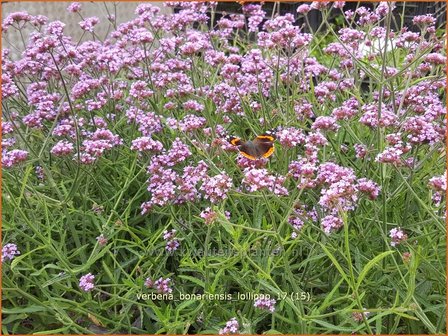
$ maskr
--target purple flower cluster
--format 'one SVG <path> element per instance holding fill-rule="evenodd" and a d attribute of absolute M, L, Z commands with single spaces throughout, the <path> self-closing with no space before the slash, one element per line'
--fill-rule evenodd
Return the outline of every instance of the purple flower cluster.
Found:
<path fill-rule="evenodd" d="M 204 128 L 206 124 L 206 119 L 192 114 L 188 114 L 183 117 L 182 120 L 178 121 L 176 119 L 172 118 L 167 118 L 167 124 L 170 128 L 175 129 L 179 129 L 183 132 L 190 132 L 195 130 Z"/>
<path fill-rule="evenodd" d="M 153 286 L 156 291 L 160 293 L 172 293 L 171 283 L 171 279 L 170 278 L 162 279 L 164 278 L 159 278 L 159 279 L 155 281 Z"/>
<path fill-rule="evenodd" d="M 177 250 L 180 245 L 179 241 L 176 237 L 177 230 L 173 229 L 170 231 L 165 230 L 164 233 L 163 238 L 166 242 L 166 247 L 165 247 L 167 251 L 172 252 L 176 250 Z"/>
<path fill-rule="evenodd" d="M 332 116 L 337 120 L 348 120 L 354 117 L 359 111 L 359 101 L 354 98 L 350 98 L 342 103 L 342 106 L 335 108 L 332 112 Z"/>
<path fill-rule="evenodd" d="M 153 91 L 149 89 L 148 90 L 147 83 L 145 82 L 140 80 L 135 82 L 131 84 L 131 87 L 129 91 L 129 95 L 137 100 L 141 100 L 149 97 L 153 95 Z"/>
<path fill-rule="evenodd" d="M 62 140 L 60 141 L 54 145 L 50 152 L 54 155 L 57 156 L 64 156 L 69 155 L 74 152 L 74 147 L 72 143 L 71 143 L 66 140 Z"/>
<path fill-rule="evenodd" d="M 96 237 L 96 239 L 98 243 L 100 246 L 104 246 L 106 245 L 108 241 L 107 237 L 103 234 L 99 235 L 101 236 Z"/>
<path fill-rule="evenodd" d="M 357 182 L 357 187 L 359 191 L 365 194 L 369 197 L 370 200 L 374 200 L 379 196 L 380 188 L 376 183 L 372 181 L 365 178 L 359 178 Z"/>
<path fill-rule="evenodd" d="M 156 290 L 158 293 L 167 294 L 172 293 L 173 289 L 171 288 L 172 284 L 172 280 L 169 278 L 163 279 L 165 278 L 161 277 L 158 280 L 154 281 L 150 278 L 146 278 L 144 285 L 148 288 L 152 288 Z"/>
<path fill-rule="evenodd" d="M 160 141 L 156 140 L 154 140 L 150 137 L 140 137 L 132 141 L 131 150 L 136 150 L 140 152 L 151 152 L 156 153 L 162 151 L 163 147 L 163 145 Z"/>
<path fill-rule="evenodd" d="M 16 244 L 12 243 L 8 243 L 2 247 L 2 262 L 5 260 L 12 260 L 16 255 L 20 255 L 20 251 L 18 249 Z"/>
<path fill-rule="evenodd" d="M 113 134 L 110 130 L 106 129 L 98 129 L 92 133 L 85 133 L 87 139 L 82 142 L 81 149 L 80 158 L 80 162 L 84 164 L 91 164 L 95 162 L 99 157 L 103 156 L 106 150 L 109 150 L 123 143 L 119 136 Z M 77 160 L 77 156 L 75 153 L 74 160 Z"/>
<path fill-rule="evenodd" d="M 218 217 L 218 213 L 214 211 L 209 207 L 208 207 L 200 213 L 200 217 L 204 219 L 205 223 L 206 224 L 208 225 L 213 223 L 217 218 Z"/>
<path fill-rule="evenodd" d="M 383 152 L 379 153 L 375 159 L 377 162 L 393 164 L 397 166 L 401 165 L 404 161 L 402 156 L 411 150 L 411 146 L 409 144 L 405 144 L 402 140 L 402 133 L 393 133 L 386 136 L 386 139 L 389 145 L 385 148 Z"/>
<path fill-rule="evenodd" d="M 429 187 L 433 190 L 433 194 L 432 199 L 434 203 L 436 206 L 440 206 L 443 197 L 446 193 L 447 185 L 447 176 L 445 171 L 444 175 L 439 176 L 435 176 L 430 179 L 428 183 Z"/>
<path fill-rule="evenodd" d="M 244 14 L 249 17 L 248 18 L 248 29 L 253 32 L 258 31 L 258 27 L 262 22 L 266 14 L 266 12 L 262 10 L 262 6 L 258 4 L 246 4 L 248 5 L 244 5 L 242 9 Z"/>
<path fill-rule="evenodd" d="M 305 143 L 305 136 L 301 130 L 293 127 L 289 127 L 281 130 L 276 133 L 277 138 L 280 144 L 285 147 L 294 147 Z"/>
<path fill-rule="evenodd" d="M 367 147 L 365 145 L 361 144 L 355 144 L 354 147 L 356 153 L 356 157 L 361 159 L 364 158 L 367 154 Z"/>
<path fill-rule="evenodd" d="M 329 234 L 334 231 L 336 231 L 342 227 L 344 223 L 343 223 L 342 219 L 333 215 L 327 215 L 322 219 L 321 224 L 325 233 Z"/>
<path fill-rule="evenodd" d="M 297 232 L 299 232 L 302 228 L 304 225 L 304 221 L 298 216 L 290 216 L 288 219 L 288 223 L 292 226 L 294 230 L 291 234 L 291 238 L 293 239 L 297 238 L 298 234 Z"/>
<path fill-rule="evenodd" d="M 210 200 L 213 204 L 223 200 L 227 198 L 227 194 L 232 186 L 232 180 L 227 174 L 224 173 L 213 176 L 214 177 L 207 176 L 204 180 L 200 190 L 204 192 L 204 198 Z"/>
<path fill-rule="evenodd" d="M 87 18 L 84 20 L 79 22 L 81 29 L 85 30 L 85 31 L 93 33 L 94 29 L 94 26 L 98 24 L 100 21 L 98 17 L 89 17 L 91 18 Z"/>
<path fill-rule="evenodd" d="M 337 131 L 340 125 L 336 124 L 336 119 L 332 117 L 329 117 L 321 116 L 316 118 L 315 122 L 313 123 L 312 128 L 313 129 L 324 131 Z"/>
<path fill-rule="evenodd" d="M 379 118 L 379 112 L 377 104 L 367 104 L 361 107 L 361 109 L 363 114 L 359 121 L 363 124 L 372 128 L 396 126 L 397 124 L 397 116 L 385 105 L 382 106 L 381 113 L 381 118 Z"/>
<path fill-rule="evenodd" d="M 393 246 L 394 247 L 407 240 L 407 234 L 399 227 L 398 227 L 390 230 L 391 246 Z"/>
<path fill-rule="evenodd" d="M 318 218 L 316 208 L 309 209 L 302 204 L 299 203 L 294 206 L 294 210 L 292 214 L 288 217 L 288 223 L 292 226 L 293 230 L 291 234 L 291 239 L 296 239 L 298 236 L 298 232 L 300 232 L 306 222 L 317 222 Z"/>
<path fill-rule="evenodd" d="M 92 290 L 95 286 L 94 282 L 95 276 L 90 273 L 87 274 L 82 276 L 79 281 L 79 286 L 83 291 L 88 292 Z"/>
<path fill-rule="evenodd" d="M 67 7 L 67 11 L 74 13 L 76 13 L 80 11 L 81 9 L 81 4 L 78 2 L 73 2 Z"/>
<path fill-rule="evenodd" d="M 8 168 L 16 165 L 26 160 L 28 156 L 28 152 L 23 150 L 15 149 L 14 149 L 10 151 L 3 151 L 2 156 L 2 166 Z"/>
<path fill-rule="evenodd" d="M 42 181 L 45 179 L 45 175 L 44 170 L 41 166 L 36 166 L 35 169 L 35 173 L 37 178 Z"/>
<path fill-rule="evenodd" d="M 254 307 L 264 310 L 270 311 L 272 314 L 275 310 L 276 299 L 263 298 L 261 298 L 254 301 Z"/>
<path fill-rule="evenodd" d="M 236 318 L 234 317 L 228 321 L 226 322 L 226 326 L 223 328 L 219 330 L 219 334 L 238 334 L 239 332 L 239 324 Z"/>
<path fill-rule="evenodd" d="M 188 201 L 193 202 L 199 200 L 201 195 L 200 190 L 204 193 L 204 197 L 217 201 L 218 197 L 225 198 L 227 190 L 226 181 L 215 177 L 208 188 L 203 188 L 205 180 L 211 179 L 207 174 L 208 166 L 204 161 L 200 161 L 197 166 L 187 166 L 183 168 L 183 174 L 178 173 L 173 169 L 165 166 L 178 163 L 174 160 L 179 153 L 178 149 L 173 152 L 171 149 L 168 153 L 153 157 L 150 165 L 147 170 L 151 177 L 148 180 L 148 189 L 151 193 L 151 199 L 141 205 L 143 215 L 148 213 L 154 205 L 163 206 L 170 204 L 182 204 Z M 199 191 L 199 183 L 202 183 L 201 188 Z M 183 150 L 189 150 L 186 146 Z"/>
<path fill-rule="evenodd" d="M 266 166 L 269 161 L 269 159 L 265 158 L 261 158 L 254 160 L 249 159 L 241 155 L 240 154 L 237 158 L 237 165 L 241 168 L 243 169 L 248 168 L 262 168 Z"/>
<path fill-rule="evenodd" d="M 331 162 L 327 162 L 319 165 L 317 161 L 304 158 L 299 161 L 295 161 L 290 164 L 289 170 L 292 177 L 302 182 L 298 184 L 298 188 L 313 189 L 321 188 L 318 204 L 322 212 L 327 215 L 320 221 L 325 232 L 329 233 L 338 229 L 343 225 L 342 219 L 337 216 L 340 211 L 350 211 L 354 210 L 358 202 L 360 193 L 367 195 L 370 200 L 374 200 L 379 196 L 380 188 L 375 182 L 365 178 L 357 179 L 352 168 L 343 167 Z M 290 218 L 291 223 L 295 229 L 300 229 L 302 224 L 303 219 L 299 216 L 298 220 L 296 217 Z"/>
<path fill-rule="evenodd" d="M 286 178 L 282 176 L 276 176 L 272 175 L 264 168 L 260 169 L 254 168 L 246 168 L 244 171 L 244 177 L 242 183 L 245 188 L 250 192 L 254 192 L 265 189 L 277 195 L 282 196 L 288 195 L 288 191 L 283 185 Z"/>
<path fill-rule="evenodd" d="M 373 182 L 366 179 L 362 179 L 361 182 L 358 181 L 358 186 L 356 183 L 356 177 L 352 169 L 343 167 L 330 162 L 320 165 L 317 172 L 316 181 L 319 184 L 323 186 L 319 203 L 322 207 L 333 212 L 339 210 L 348 211 L 353 210 L 358 199 L 357 191 L 359 190 L 359 183 L 361 184 L 361 191 L 367 190 L 369 195 L 378 195 L 379 191 L 379 187 Z M 370 187 L 375 190 L 369 190 Z"/>

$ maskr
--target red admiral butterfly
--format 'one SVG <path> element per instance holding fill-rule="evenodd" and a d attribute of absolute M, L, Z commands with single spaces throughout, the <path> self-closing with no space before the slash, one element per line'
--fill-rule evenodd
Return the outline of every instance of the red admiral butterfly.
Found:
<path fill-rule="evenodd" d="M 258 136 L 252 141 L 243 141 L 237 137 L 230 136 L 226 138 L 232 145 L 237 146 L 240 153 L 245 157 L 251 160 L 256 160 L 262 158 L 268 158 L 273 154 L 275 149 L 274 142 L 276 138 L 275 134 L 276 130 L 266 131 L 264 134 Z"/>

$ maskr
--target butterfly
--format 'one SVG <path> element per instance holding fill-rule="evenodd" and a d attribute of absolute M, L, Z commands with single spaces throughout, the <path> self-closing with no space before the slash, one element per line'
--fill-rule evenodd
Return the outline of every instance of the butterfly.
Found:
<path fill-rule="evenodd" d="M 229 143 L 237 147 L 241 155 L 251 160 L 256 160 L 262 158 L 268 158 L 273 154 L 275 149 L 274 142 L 276 138 L 275 134 L 277 130 L 271 130 L 259 135 L 252 141 L 244 141 L 237 137 L 229 136 L 226 138 Z"/>

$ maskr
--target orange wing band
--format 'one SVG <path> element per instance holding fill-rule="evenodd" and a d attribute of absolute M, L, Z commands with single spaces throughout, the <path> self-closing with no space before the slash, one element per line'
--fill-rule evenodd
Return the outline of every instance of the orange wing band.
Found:
<path fill-rule="evenodd" d="M 272 136 L 268 135 L 259 135 L 261 136 L 257 136 L 256 139 L 266 139 L 270 141 L 274 141 L 276 139 Z"/>
<path fill-rule="evenodd" d="M 240 144 L 241 144 L 241 139 L 239 138 L 231 138 L 233 139 L 229 139 L 231 140 L 229 141 L 232 145 L 237 146 Z"/>
<path fill-rule="evenodd" d="M 275 149 L 275 148 L 273 145 L 266 153 L 262 155 L 263 158 L 267 158 L 273 154 Z"/>
<path fill-rule="evenodd" d="M 257 157 L 255 157 L 246 153 L 242 151 L 240 151 L 240 154 L 245 157 L 251 160 L 257 160 Z"/>

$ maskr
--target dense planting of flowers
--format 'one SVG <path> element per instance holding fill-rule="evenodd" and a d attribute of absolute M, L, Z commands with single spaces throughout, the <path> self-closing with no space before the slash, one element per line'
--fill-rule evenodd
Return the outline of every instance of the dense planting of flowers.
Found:
<path fill-rule="evenodd" d="M 262 4 L 242 4 L 240 15 L 216 12 L 217 3 L 179 2 L 165 5 L 178 10 L 161 15 L 160 8 L 147 3 L 139 4 L 131 21 L 120 23 L 109 13 L 110 33 L 103 41 L 95 33 L 100 17 L 84 17 L 81 3 L 71 3 L 66 10 L 80 17 L 79 27 L 88 38 L 78 42 L 64 32 L 65 23 L 22 12 L 11 13 L 1 22 L 4 39 L 12 29 L 35 28 L 22 42 L 9 41 L 23 53 L 14 60 L 7 44 L 2 51 L 2 157 L 4 192 L 4 220 L 2 258 L 5 288 L 25 287 L 35 295 L 49 301 L 54 295 L 66 311 L 31 309 L 33 322 L 41 312 L 58 317 L 29 329 L 23 322 L 14 330 L 22 333 L 62 328 L 67 332 L 85 333 L 92 324 L 113 329 L 112 333 L 182 333 L 193 332 L 231 334 L 242 332 L 321 333 L 374 332 L 378 326 L 375 315 L 381 309 L 397 308 L 382 315 L 397 318 L 376 333 L 411 332 L 405 321 L 393 322 L 416 311 L 405 297 L 391 296 L 376 270 L 367 269 L 369 282 L 356 283 L 363 266 L 375 258 L 376 268 L 398 269 L 394 291 L 411 290 L 404 263 L 423 268 L 419 281 L 429 284 L 428 297 L 446 284 L 439 274 L 429 278 L 430 261 L 442 250 L 420 248 L 445 237 L 445 196 L 446 192 L 445 151 L 446 127 L 444 38 L 431 14 L 413 17 L 412 26 L 394 28 L 395 3 L 382 2 L 345 10 L 345 2 L 317 2 L 299 5 L 296 13 L 268 13 Z M 232 135 L 248 141 L 269 130 L 275 130 L 274 155 L 253 160 L 243 156 L 225 138 Z M 249 303 L 243 300 L 178 302 L 167 298 L 142 301 L 141 294 L 233 294 L 247 291 L 271 295 Z M 412 332 L 442 332 L 432 311 Z M 315 10 L 321 12 L 323 25 L 316 31 L 297 23 Z M 37 304 L 29 297 L 19 304 L 12 292 L 3 292 L 6 308 Z M 425 309 L 442 304 L 440 296 L 433 296 L 417 316 L 421 320 Z M 230 255 L 213 255 L 213 249 L 231 248 L 238 252 Z M 340 20 L 339 27 L 326 20 L 336 11 Z M 277 251 L 254 257 L 250 253 L 268 248 Z M 311 303 L 305 303 L 300 293 L 311 293 Z M 326 298 L 336 285 L 339 297 Z M 22 253 L 19 264 L 6 264 Z M 44 285 L 40 294 L 33 281 Z"/>

